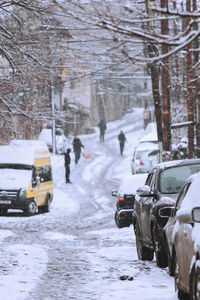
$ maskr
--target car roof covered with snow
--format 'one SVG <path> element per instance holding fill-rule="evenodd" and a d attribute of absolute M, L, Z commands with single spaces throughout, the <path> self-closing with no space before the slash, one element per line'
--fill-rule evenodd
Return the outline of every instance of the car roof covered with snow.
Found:
<path fill-rule="evenodd" d="M 1 146 L 0 147 L 0 164 L 17 164 L 30 165 L 32 166 L 34 162 L 34 158 L 37 158 L 40 154 L 41 153 L 46 153 L 42 155 L 49 156 L 49 152 L 47 147 L 45 143 L 35 140 L 12 140 L 9 145 Z"/>
<path fill-rule="evenodd" d="M 155 150 L 158 149 L 158 144 L 156 144 L 149 142 L 143 142 L 145 143 L 141 142 L 143 143 L 139 143 L 135 149 L 138 151 L 144 150 L 148 150 L 151 151 L 155 149 Z"/>
<path fill-rule="evenodd" d="M 169 168 L 171 167 L 184 165 L 195 164 L 197 163 L 200 164 L 200 159 L 196 158 L 192 159 L 190 159 L 176 160 L 163 162 L 156 165 L 153 169 L 158 168 L 162 169 Z"/>
<path fill-rule="evenodd" d="M 199 192 L 200 178 L 200 173 L 196 173 L 196 174 L 191 175 L 186 182 L 191 182 L 190 187 L 187 192 L 182 202 L 180 210 L 181 214 L 184 211 L 188 213 L 191 213 L 192 208 L 200 206 L 199 199 L 199 195 L 198 190 Z M 200 244 L 200 241 L 199 242 Z"/>
<path fill-rule="evenodd" d="M 139 174 L 129 175 L 125 176 L 122 180 L 118 191 L 118 194 L 131 194 L 135 195 L 137 190 L 139 186 L 144 185 L 147 177 L 148 175 L 148 173 L 141 173 L 143 174 Z"/>
<path fill-rule="evenodd" d="M 146 134 L 140 139 L 140 143 L 146 142 L 157 143 L 158 143 L 157 131 L 156 124 L 154 123 L 149 123 L 147 126 L 146 130 L 145 131 Z"/>

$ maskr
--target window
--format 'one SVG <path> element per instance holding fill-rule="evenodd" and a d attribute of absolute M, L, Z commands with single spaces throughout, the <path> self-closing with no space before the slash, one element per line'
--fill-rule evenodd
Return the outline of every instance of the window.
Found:
<path fill-rule="evenodd" d="M 43 168 L 43 175 L 44 181 L 48 181 L 52 180 L 52 174 L 51 167 L 50 166 L 46 166 L 44 167 Z"/>
<path fill-rule="evenodd" d="M 180 192 L 186 180 L 192 175 L 200 171 L 200 164 L 193 164 L 195 165 L 189 164 L 191 165 L 185 165 L 181 166 L 171 167 L 162 171 L 160 174 L 159 185 L 160 192 L 166 194 L 175 194 Z"/>
<path fill-rule="evenodd" d="M 154 173 L 150 173 L 148 176 L 146 181 L 145 184 L 146 185 L 150 186 L 151 181 L 153 174 Z"/>
<path fill-rule="evenodd" d="M 176 206 L 176 210 L 179 209 L 184 198 L 187 193 L 188 190 L 191 184 L 191 182 L 187 184 L 186 184 L 182 190 L 177 200 Z"/>
<path fill-rule="evenodd" d="M 154 172 L 150 183 L 150 187 L 153 192 L 155 189 L 155 181 L 156 177 Z"/>
<path fill-rule="evenodd" d="M 39 167 L 38 170 L 38 176 L 40 177 L 40 181 L 42 182 L 46 182 L 52 180 L 52 175 L 51 166 L 41 166 L 43 167 Z"/>

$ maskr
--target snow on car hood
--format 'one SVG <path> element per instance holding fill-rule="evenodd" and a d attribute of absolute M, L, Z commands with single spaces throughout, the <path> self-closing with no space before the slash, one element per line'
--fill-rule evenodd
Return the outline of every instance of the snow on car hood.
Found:
<path fill-rule="evenodd" d="M 10 169 L 4 168 L 6 169 L 0 169 L 0 179 L 1 177 L 0 184 L 0 189 L 7 190 L 15 189 L 28 188 L 29 185 L 31 180 L 32 170 L 24 170 L 14 169 Z"/>

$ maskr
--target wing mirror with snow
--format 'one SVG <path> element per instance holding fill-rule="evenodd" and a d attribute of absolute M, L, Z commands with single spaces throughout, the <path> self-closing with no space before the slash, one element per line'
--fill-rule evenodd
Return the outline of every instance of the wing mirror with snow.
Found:
<path fill-rule="evenodd" d="M 136 192 L 139 196 L 144 197 L 153 197 L 154 195 L 151 190 L 151 189 L 148 185 L 144 185 L 140 187 L 139 187 Z"/>

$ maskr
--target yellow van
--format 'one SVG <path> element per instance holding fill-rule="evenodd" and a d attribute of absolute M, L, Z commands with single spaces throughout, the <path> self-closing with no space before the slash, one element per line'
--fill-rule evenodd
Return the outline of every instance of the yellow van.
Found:
<path fill-rule="evenodd" d="M 21 209 L 25 214 L 30 215 L 36 214 L 38 212 L 49 212 L 50 208 L 50 204 L 53 198 L 53 183 L 51 163 L 51 157 L 48 148 L 44 142 L 33 140 L 15 140 L 6 146 L 0 146 L 0 214 L 2 215 L 6 214 L 8 209 Z"/>

